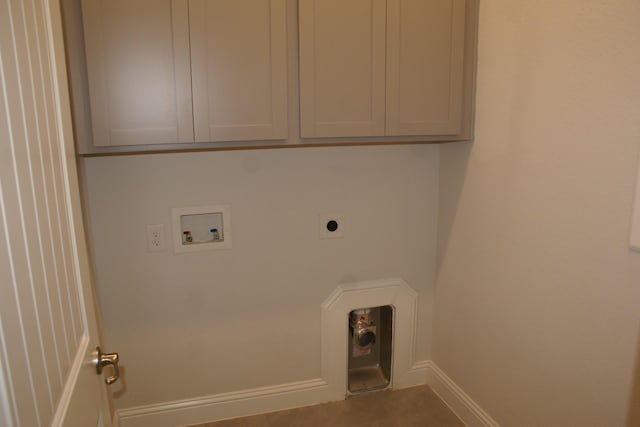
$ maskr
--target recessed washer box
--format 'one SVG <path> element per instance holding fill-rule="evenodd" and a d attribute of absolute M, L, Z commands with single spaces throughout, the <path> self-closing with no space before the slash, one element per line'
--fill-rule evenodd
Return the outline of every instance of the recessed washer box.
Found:
<path fill-rule="evenodd" d="M 172 216 L 174 251 L 176 253 L 194 252 L 223 249 L 229 249 L 232 247 L 231 218 L 231 209 L 229 205 L 212 205 L 198 207 L 176 208 L 172 208 Z"/>

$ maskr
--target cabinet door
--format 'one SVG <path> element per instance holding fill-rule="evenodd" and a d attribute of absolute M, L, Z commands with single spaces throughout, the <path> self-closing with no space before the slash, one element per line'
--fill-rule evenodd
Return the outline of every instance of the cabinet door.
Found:
<path fill-rule="evenodd" d="M 193 142 L 193 128 L 189 55 L 188 14 L 187 0 L 82 0 L 94 146 L 105 146 Z"/>
<path fill-rule="evenodd" d="M 388 0 L 387 59 L 387 135 L 453 135 L 461 132 L 462 122 L 464 72 L 465 0 Z"/>
<path fill-rule="evenodd" d="M 300 102 L 301 106 L 301 136 L 306 137 L 383 136 L 385 126 L 385 30 L 386 0 L 299 0 Z"/>
<path fill-rule="evenodd" d="M 285 0 L 190 0 L 190 18 L 192 74 L 195 138 L 197 142 L 216 141 L 285 139 L 287 135 L 286 10 Z"/>

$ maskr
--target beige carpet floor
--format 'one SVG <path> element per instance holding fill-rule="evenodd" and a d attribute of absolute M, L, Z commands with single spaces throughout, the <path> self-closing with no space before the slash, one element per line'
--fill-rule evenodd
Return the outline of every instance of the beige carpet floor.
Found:
<path fill-rule="evenodd" d="M 428 386 L 420 386 L 394 391 L 388 391 L 367 393 L 353 397 L 343 401 L 334 402 L 253 416 L 202 424 L 196 427 L 323 427 L 327 426 L 335 427 L 464 427 L 464 425 Z"/>

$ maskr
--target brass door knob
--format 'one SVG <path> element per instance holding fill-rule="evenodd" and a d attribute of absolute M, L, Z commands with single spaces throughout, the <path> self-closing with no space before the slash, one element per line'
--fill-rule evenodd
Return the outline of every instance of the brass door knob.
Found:
<path fill-rule="evenodd" d="M 118 380 L 120 376 L 119 369 L 118 365 L 119 357 L 118 353 L 103 353 L 98 345 L 96 348 L 97 355 L 96 366 L 96 370 L 98 375 L 102 374 L 103 368 L 105 366 L 111 365 L 114 369 L 114 375 L 108 376 L 105 380 L 105 384 L 110 385 Z"/>

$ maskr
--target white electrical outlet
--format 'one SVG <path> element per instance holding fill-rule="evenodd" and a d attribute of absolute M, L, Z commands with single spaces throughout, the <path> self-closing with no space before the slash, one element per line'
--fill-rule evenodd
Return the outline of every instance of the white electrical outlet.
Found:
<path fill-rule="evenodd" d="M 165 251 L 164 226 L 163 224 L 157 224 L 153 225 L 147 225 L 147 248 L 149 252 L 158 252 Z"/>

